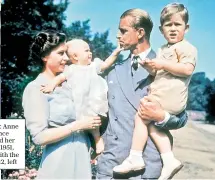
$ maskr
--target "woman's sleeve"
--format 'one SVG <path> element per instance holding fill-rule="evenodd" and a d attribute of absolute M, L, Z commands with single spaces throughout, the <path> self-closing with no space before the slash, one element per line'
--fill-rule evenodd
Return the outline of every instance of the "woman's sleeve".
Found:
<path fill-rule="evenodd" d="M 27 86 L 24 92 L 23 97 L 23 101 L 24 115 L 26 119 L 26 126 L 30 133 L 32 137 L 32 140 L 37 144 L 41 144 L 43 140 L 43 135 L 46 135 L 43 133 L 48 127 L 49 109 L 49 105 L 47 99 L 43 93 L 42 93 L 38 87 L 34 86 Z"/>

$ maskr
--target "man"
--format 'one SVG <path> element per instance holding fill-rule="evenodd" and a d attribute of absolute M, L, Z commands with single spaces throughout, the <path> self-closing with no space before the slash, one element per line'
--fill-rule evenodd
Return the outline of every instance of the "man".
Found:
<path fill-rule="evenodd" d="M 141 118 L 150 120 L 153 119 L 160 121 L 157 126 L 168 129 L 178 128 L 179 119 L 187 118 L 186 112 L 182 112 L 178 117 L 171 115 L 161 109 L 161 107 L 150 99 L 146 99 L 151 103 L 146 103 L 146 100 L 142 98 L 147 95 L 147 86 L 151 83 L 153 79 L 142 66 L 137 63 L 139 57 L 141 61 L 146 58 L 151 59 L 156 57 L 155 52 L 151 49 L 149 39 L 150 41 L 150 34 L 153 27 L 153 24 L 148 13 L 140 9 L 131 9 L 124 12 L 120 18 L 118 39 L 122 47 L 126 50 L 130 50 L 130 55 L 125 61 L 119 62 L 108 72 L 107 79 L 109 90 L 108 94 L 109 106 L 109 121 L 105 132 L 103 136 L 105 144 L 105 150 L 98 159 L 97 179 L 126 178 L 132 177 L 137 179 L 144 178 L 159 178 L 161 171 L 161 163 L 160 156 L 155 146 L 149 137 L 146 147 L 143 151 L 143 155 L 146 165 L 145 170 L 124 176 L 117 176 L 117 174 L 113 174 L 113 167 L 121 163 L 129 155 L 130 151 L 134 126 L 134 120 L 135 114 L 137 110 Z M 176 119 L 175 124 L 169 124 L 166 121 L 170 118 Z"/>

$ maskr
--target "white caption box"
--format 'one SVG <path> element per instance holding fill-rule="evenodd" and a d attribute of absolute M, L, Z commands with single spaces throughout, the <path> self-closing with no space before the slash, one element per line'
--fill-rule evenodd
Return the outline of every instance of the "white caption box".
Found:
<path fill-rule="evenodd" d="M 0 169 L 24 169 L 25 167 L 25 120 L 23 119 L 1 119 L 0 122 Z"/>

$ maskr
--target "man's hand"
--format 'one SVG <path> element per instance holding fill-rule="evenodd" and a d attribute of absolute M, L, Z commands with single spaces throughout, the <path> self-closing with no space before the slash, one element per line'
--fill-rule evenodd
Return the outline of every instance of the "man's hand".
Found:
<path fill-rule="evenodd" d="M 151 97 L 147 96 L 143 98 L 140 101 L 140 105 L 138 110 L 138 114 L 142 119 L 149 120 L 153 120 L 159 122 L 159 121 L 163 121 L 165 117 L 165 113 L 164 111 L 158 102 Z"/>

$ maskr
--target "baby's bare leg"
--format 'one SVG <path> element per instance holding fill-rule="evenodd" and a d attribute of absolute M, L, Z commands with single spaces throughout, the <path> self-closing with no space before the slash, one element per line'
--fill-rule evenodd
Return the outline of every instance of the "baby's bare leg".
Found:
<path fill-rule="evenodd" d="M 96 147 L 96 153 L 99 154 L 103 152 L 104 150 L 104 142 L 101 136 L 100 135 L 99 128 L 97 128 L 93 130 L 90 130 L 91 134 L 92 134 L 95 141 Z"/>

